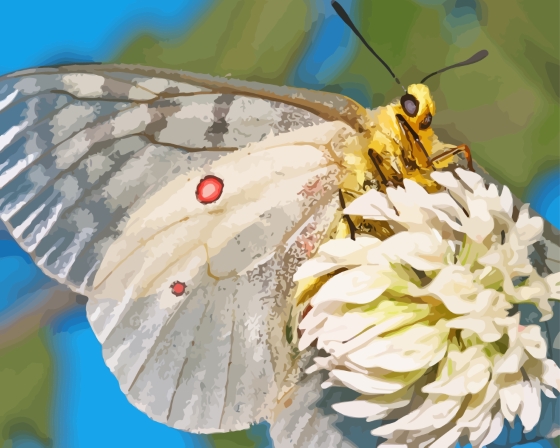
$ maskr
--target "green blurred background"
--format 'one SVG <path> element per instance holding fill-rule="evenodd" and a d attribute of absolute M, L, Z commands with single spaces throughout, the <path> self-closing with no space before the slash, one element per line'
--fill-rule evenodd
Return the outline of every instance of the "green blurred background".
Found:
<path fill-rule="evenodd" d="M 0 31 L 0 38 L 5 45 L 0 63 L 0 72 L 53 63 L 94 61 L 134 63 L 341 93 L 368 107 L 382 106 L 403 93 L 400 88 L 333 13 L 328 0 L 204 0 L 134 1 L 102 0 L 94 6 L 67 0 L 50 3 L 37 1 L 2 4 L 7 21 Z M 559 148 L 559 27 L 559 0 L 394 0 L 388 1 L 340 0 L 365 36 L 405 84 L 418 82 L 424 75 L 468 57 L 484 47 L 491 55 L 476 65 L 456 69 L 428 81 L 438 108 L 433 127 L 443 142 L 469 144 L 477 162 L 558 227 L 560 221 Z M 0 228 L 0 440 L 0 445 L 15 447 L 142 447 L 147 446 L 186 447 L 196 446 L 239 447 L 267 446 L 267 425 L 258 425 L 250 431 L 210 437 L 189 436 L 152 422 L 127 403 L 101 359 L 100 348 L 85 319 L 83 307 L 64 300 L 47 309 L 44 305 L 62 293 L 33 266 L 32 262 Z M 511 436 L 501 446 L 513 446 Z"/>

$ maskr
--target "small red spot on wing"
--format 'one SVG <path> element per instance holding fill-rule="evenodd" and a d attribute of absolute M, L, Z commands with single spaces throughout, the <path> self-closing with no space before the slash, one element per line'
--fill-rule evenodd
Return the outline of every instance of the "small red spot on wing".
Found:
<path fill-rule="evenodd" d="M 215 202 L 222 195 L 223 189 L 224 184 L 222 180 L 215 176 L 210 175 L 203 178 L 199 183 L 196 190 L 196 196 L 197 200 L 203 204 L 207 204 Z"/>
<path fill-rule="evenodd" d="M 176 281 L 171 286 L 171 290 L 174 295 L 179 296 L 183 295 L 185 293 L 186 289 L 186 285 L 185 283 Z"/>

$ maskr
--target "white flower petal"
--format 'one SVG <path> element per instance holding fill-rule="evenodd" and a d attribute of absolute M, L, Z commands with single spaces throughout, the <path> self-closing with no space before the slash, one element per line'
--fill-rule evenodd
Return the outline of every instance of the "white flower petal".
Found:
<path fill-rule="evenodd" d="M 372 403 L 365 400 L 354 400 L 346 402 L 336 403 L 331 406 L 337 412 L 348 417 L 355 418 L 365 418 L 372 417 L 376 420 L 379 420 L 387 416 L 393 409 L 391 406 Z M 406 401 L 405 405 L 409 403 Z"/>
<path fill-rule="evenodd" d="M 525 349 L 529 354 L 535 358 L 540 359 L 545 359 L 547 355 L 547 346 L 546 342 L 542 336 L 541 333 L 540 327 L 536 325 L 529 325 L 524 328 L 523 331 L 519 332 L 519 337 L 520 341 Z"/>
<path fill-rule="evenodd" d="M 545 385 L 541 384 L 541 390 L 545 396 L 552 399 L 556 399 L 557 398 L 556 395 L 552 389 L 552 388 L 549 387 Z"/>
<path fill-rule="evenodd" d="M 488 413 L 483 416 L 483 418 L 476 428 L 473 428 L 470 432 L 469 437 L 469 441 L 473 447 L 480 447 L 480 442 L 484 439 L 488 432 L 490 428 L 492 421 L 492 414 Z"/>
<path fill-rule="evenodd" d="M 379 239 L 371 237 L 363 237 L 358 236 L 355 241 L 349 238 L 330 240 L 320 246 L 316 255 L 299 267 L 294 276 L 295 281 L 310 277 L 317 277 L 324 275 L 342 267 L 346 268 L 359 266 L 367 263 L 366 256 L 367 253 L 366 248 L 374 247 L 382 243 Z"/>
<path fill-rule="evenodd" d="M 431 175 L 432 179 L 436 181 L 440 185 L 449 189 L 456 189 L 460 188 L 460 184 L 458 180 L 454 177 L 452 173 L 448 171 L 434 171 Z"/>
<path fill-rule="evenodd" d="M 548 283 L 536 273 L 531 266 L 529 278 L 526 281 L 525 285 L 514 288 L 516 289 L 509 294 L 514 296 L 516 301 L 521 302 L 530 302 L 536 305 L 542 314 L 541 321 L 548 320 L 552 315 L 552 309 L 548 299 L 552 296 Z"/>
<path fill-rule="evenodd" d="M 467 348 L 464 352 L 454 350 L 450 350 L 444 364 L 440 368 L 440 373 L 435 381 L 426 385 L 421 390 L 426 393 L 441 394 L 452 396 L 465 396 L 469 394 L 475 394 L 481 391 L 486 385 L 490 377 L 490 371 L 491 365 L 489 360 L 481 351 L 481 347 L 477 346 Z"/>
<path fill-rule="evenodd" d="M 410 404 L 411 400 L 414 396 L 414 387 L 406 387 L 392 394 L 385 394 L 367 398 L 366 400 L 373 404 L 377 404 L 381 406 L 387 406 L 391 407 L 390 413 L 387 415 L 390 419 L 393 410 L 397 410 Z M 377 416 L 372 414 L 373 415 L 368 416 L 366 420 L 368 422 L 375 421 L 379 419 Z"/>
<path fill-rule="evenodd" d="M 382 220 L 392 220 L 396 221 L 397 215 L 395 211 L 391 206 L 385 194 L 372 189 L 356 199 L 343 210 L 344 214 L 349 215 L 362 216 L 373 219 Z"/>
<path fill-rule="evenodd" d="M 349 238 L 341 239 L 336 239 L 330 240 L 321 245 L 317 253 L 322 256 L 329 257 L 332 261 L 341 259 L 345 259 L 366 247 L 374 246 L 382 243 L 379 239 L 371 237 L 357 236 L 355 240 Z"/>
<path fill-rule="evenodd" d="M 513 315 L 503 318 L 496 318 L 496 324 L 507 329 L 508 339 L 509 337 L 509 344 L 511 348 L 516 344 L 518 337 L 521 314 L 519 312 Z"/>
<path fill-rule="evenodd" d="M 500 434 L 504 424 L 504 419 L 499 411 L 493 418 L 491 413 L 487 413 L 478 427 L 470 431 L 469 440 L 473 448 L 482 448 L 496 439 Z"/>
<path fill-rule="evenodd" d="M 524 433 L 530 432 L 536 425 L 540 419 L 541 411 L 541 407 L 540 388 L 535 387 L 530 382 L 526 381 L 523 384 L 523 396 L 522 407 L 519 416 L 524 428 Z"/>
<path fill-rule="evenodd" d="M 505 355 L 495 363 L 494 372 L 497 374 L 509 374 L 518 373 L 521 367 L 525 362 L 528 358 L 526 354 L 524 349 L 520 345 L 516 345 L 507 351 Z"/>
<path fill-rule="evenodd" d="M 482 198 L 469 198 L 468 196 L 467 201 L 468 210 L 470 214 L 469 218 L 463 222 L 463 232 L 472 240 L 477 243 L 482 243 L 487 236 L 491 233 L 494 228 L 494 221 L 487 207 L 487 202 Z"/>
<path fill-rule="evenodd" d="M 310 309 L 302 320 L 299 325 L 299 330 L 311 330 L 320 331 L 326 321 L 333 316 L 339 316 L 341 312 L 340 310 L 341 304 L 338 302 L 326 302 Z"/>
<path fill-rule="evenodd" d="M 549 275 L 545 277 L 545 280 L 549 288 L 550 292 L 550 296 L 549 298 L 557 300 L 560 300 L 560 272 L 558 273 L 549 274 Z"/>
<path fill-rule="evenodd" d="M 441 320 L 434 326 L 418 323 L 380 338 L 375 339 L 364 347 L 348 354 L 348 359 L 365 368 L 372 368 L 377 367 L 398 372 L 408 372 L 418 370 L 433 365 L 441 360 L 446 350 L 448 330 L 445 326 L 445 321 Z"/>
<path fill-rule="evenodd" d="M 419 206 L 428 196 L 428 192 L 417 183 L 411 180 L 405 178 L 403 182 L 404 188 L 399 188 L 401 187 L 387 189 L 387 196 L 390 202 L 397 211 L 397 215 L 399 216 L 399 221 L 403 221 L 412 224 L 420 224 L 424 217 Z"/>
<path fill-rule="evenodd" d="M 534 217 L 530 217 L 529 210 L 529 204 L 524 204 L 520 209 L 516 225 L 516 229 L 519 234 L 522 241 L 524 242 L 526 246 L 532 244 L 538 240 L 542 234 L 544 222 L 542 218 L 536 216 Z"/>
<path fill-rule="evenodd" d="M 481 264 L 484 265 L 491 267 L 499 265 L 502 261 L 502 257 L 503 255 L 501 251 L 495 250 L 490 249 L 487 253 L 479 257 L 477 261 Z"/>
<path fill-rule="evenodd" d="M 333 315 L 328 317 L 321 329 L 318 335 L 318 348 L 327 350 L 330 354 L 335 352 L 328 349 L 332 342 L 342 344 L 354 338 L 365 330 L 381 322 L 385 319 L 385 315 L 381 312 L 365 312 L 360 307 L 351 311 L 346 312 L 339 316 Z M 301 324 L 300 329 L 305 329 Z"/>
<path fill-rule="evenodd" d="M 392 441 L 393 440 L 386 440 L 388 441 L 381 443 L 383 444 L 378 445 L 378 448 L 408 448 L 408 445 Z"/>
<path fill-rule="evenodd" d="M 477 173 L 460 168 L 458 168 L 455 172 L 464 183 L 473 191 L 477 190 L 486 189 L 484 181 L 481 176 Z"/>
<path fill-rule="evenodd" d="M 426 288 L 428 294 L 433 296 L 442 301 L 447 308 L 454 314 L 465 314 L 473 311 L 477 309 L 477 295 L 482 292 L 482 287 L 474 281 L 473 275 L 466 267 L 453 265 L 444 267 Z"/>
<path fill-rule="evenodd" d="M 320 334 L 325 323 L 333 314 L 337 312 L 340 307 L 340 304 L 336 302 L 327 302 L 311 309 L 299 325 L 299 329 L 304 331 L 298 343 L 299 350 L 303 350 L 309 346 Z"/>
<path fill-rule="evenodd" d="M 325 357 L 313 357 L 314 364 L 306 370 L 307 375 L 308 374 L 312 373 L 321 369 L 326 369 L 330 370 L 336 367 L 336 363 L 335 359 L 331 356 Z"/>
<path fill-rule="evenodd" d="M 468 330 L 478 335 L 483 342 L 494 342 L 499 340 L 503 334 L 503 330 L 496 327 L 495 322 L 492 316 L 488 316 L 472 314 L 469 314 L 451 319 L 447 322 L 448 329 L 449 328 Z"/>
<path fill-rule="evenodd" d="M 502 207 L 502 208 L 511 218 L 513 211 L 513 199 L 512 194 L 510 190 L 507 186 L 504 186 L 502 192 L 500 196 L 500 203 Z"/>
<path fill-rule="evenodd" d="M 384 300 L 377 305 L 374 310 L 367 312 L 347 312 L 341 317 L 331 316 L 323 327 L 319 340 L 319 348 L 323 348 L 328 352 L 338 357 L 362 347 L 381 334 L 389 332 L 421 320 L 430 313 L 430 306 L 426 304 L 403 303 L 391 300 Z M 345 320 L 347 315 L 351 317 L 353 321 Z M 372 328 L 367 329 L 370 325 Z"/>
<path fill-rule="evenodd" d="M 384 437 L 391 435 L 394 431 L 411 431 L 439 429 L 453 419 L 460 407 L 462 402 L 462 398 L 452 397 L 448 397 L 441 395 L 437 396 L 428 396 L 419 408 L 407 415 L 392 423 L 377 428 L 372 431 L 373 435 Z"/>
<path fill-rule="evenodd" d="M 300 281 L 300 280 L 312 277 L 319 277 L 334 271 L 342 267 L 353 267 L 358 266 L 358 264 L 347 266 L 342 266 L 338 263 L 325 261 L 318 258 L 312 258 L 301 265 L 296 272 L 293 277 L 294 281 Z"/>
<path fill-rule="evenodd" d="M 430 271 L 440 269 L 444 266 L 445 256 L 449 249 L 447 244 L 433 235 L 419 232 L 402 232 L 394 235 L 383 241 L 381 245 L 369 251 L 367 257 L 368 263 L 372 264 L 405 263 L 418 270 L 425 271 Z"/>
<path fill-rule="evenodd" d="M 378 378 L 374 378 L 361 373 L 335 369 L 331 371 L 331 376 L 340 381 L 343 385 L 363 394 L 389 394 L 397 391 L 403 388 L 405 386 L 397 382 L 392 382 Z"/>
<path fill-rule="evenodd" d="M 462 416 L 457 420 L 456 425 L 462 428 L 467 428 L 471 430 L 476 429 L 480 425 L 487 415 L 495 405 L 499 397 L 498 393 L 499 389 L 494 381 L 490 381 L 484 390 L 477 394 L 473 395 L 469 403 Z"/>
<path fill-rule="evenodd" d="M 550 359 L 547 359 L 542 362 L 543 371 L 541 379 L 545 385 L 555 388 L 560 393 L 560 369 L 554 361 Z"/>
<path fill-rule="evenodd" d="M 428 446 L 431 448 L 448 448 L 456 446 L 458 441 L 462 434 L 462 429 L 457 427 L 453 427 L 448 431 L 431 444 Z"/>
<path fill-rule="evenodd" d="M 461 221 L 465 216 L 458 204 L 446 193 L 436 193 L 430 194 L 414 181 L 408 179 L 404 179 L 404 188 L 391 188 L 387 189 L 387 195 L 392 206 L 397 212 L 397 216 L 394 220 L 410 231 L 430 233 L 430 229 L 438 229 L 446 234 L 451 232 L 446 226 L 458 231 L 461 227 Z"/>
<path fill-rule="evenodd" d="M 499 393 L 501 405 L 501 411 L 505 419 L 512 423 L 517 415 L 522 403 L 524 393 L 523 388 L 521 383 L 513 384 L 512 385 L 500 388 Z"/>
<path fill-rule="evenodd" d="M 315 307 L 323 303 L 330 301 L 334 301 L 358 304 L 364 304 L 373 302 L 379 298 L 386 290 L 390 286 L 395 282 L 396 277 L 392 270 L 379 266 L 364 265 L 340 273 L 329 279 L 311 300 L 311 305 Z"/>
<path fill-rule="evenodd" d="M 484 439 L 480 442 L 479 447 L 485 447 L 492 443 L 499 437 L 502 432 L 504 425 L 504 417 L 499 411 L 494 417 L 491 422 L 489 430 Z"/>

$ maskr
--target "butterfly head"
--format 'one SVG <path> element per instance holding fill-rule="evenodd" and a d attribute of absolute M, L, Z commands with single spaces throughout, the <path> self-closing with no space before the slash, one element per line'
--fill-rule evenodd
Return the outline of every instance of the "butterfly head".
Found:
<path fill-rule="evenodd" d="M 428 87 L 423 84 L 411 84 L 408 88 L 405 94 L 400 99 L 400 103 L 397 107 L 397 113 L 400 113 L 414 127 L 420 130 L 425 130 L 430 128 L 435 111 L 435 103 Z"/>

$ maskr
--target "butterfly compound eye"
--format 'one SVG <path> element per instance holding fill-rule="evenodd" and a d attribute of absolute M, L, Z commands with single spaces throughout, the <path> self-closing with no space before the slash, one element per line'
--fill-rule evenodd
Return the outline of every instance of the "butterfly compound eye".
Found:
<path fill-rule="evenodd" d="M 405 113 L 410 117 L 414 117 L 418 114 L 419 108 L 419 103 L 417 99 L 412 95 L 407 93 L 401 97 L 400 103 Z"/>
<path fill-rule="evenodd" d="M 196 196 L 197 200 L 203 204 L 207 204 L 212 203 L 219 199 L 222 193 L 224 184 L 222 180 L 215 176 L 210 175 L 203 178 L 198 185 L 196 191 Z"/>
<path fill-rule="evenodd" d="M 429 128 L 432 122 L 432 116 L 429 112 L 424 119 L 420 122 L 420 126 L 419 124 L 420 129 L 425 129 Z"/>

